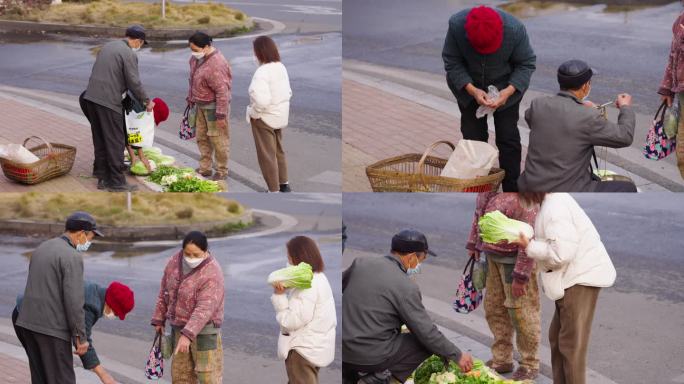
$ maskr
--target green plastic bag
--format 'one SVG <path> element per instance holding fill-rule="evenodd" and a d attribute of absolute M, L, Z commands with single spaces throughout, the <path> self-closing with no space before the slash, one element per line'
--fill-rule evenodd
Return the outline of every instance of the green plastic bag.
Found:
<path fill-rule="evenodd" d="M 664 127 L 664 133 L 668 139 L 674 139 L 677 135 L 678 128 L 680 115 L 680 104 L 679 95 L 673 99 L 673 103 L 672 107 L 668 109 L 665 116 Z"/>

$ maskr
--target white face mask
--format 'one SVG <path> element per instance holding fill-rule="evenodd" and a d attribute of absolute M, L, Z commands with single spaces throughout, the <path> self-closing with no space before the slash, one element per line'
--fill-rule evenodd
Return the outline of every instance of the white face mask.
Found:
<path fill-rule="evenodd" d="M 191 258 L 184 256 L 183 257 L 185 262 L 189 267 L 194 269 L 195 268 L 201 264 L 204 260 L 206 258 Z"/>
<path fill-rule="evenodd" d="M 194 51 L 190 53 L 194 58 L 198 60 L 202 59 L 205 55 L 205 52 L 194 52 Z"/>
<path fill-rule="evenodd" d="M 87 239 L 87 235 L 86 237 L 86 242 L 83 244 L 77 244 L 76 246 L 76 250 L 79 252 L 85 252 L 88 250 L 92 243 Z"/>

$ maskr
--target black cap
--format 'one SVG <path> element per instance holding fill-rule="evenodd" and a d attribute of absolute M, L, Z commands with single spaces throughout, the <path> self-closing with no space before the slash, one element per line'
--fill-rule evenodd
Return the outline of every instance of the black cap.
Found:
<path fill-rule="evenodd" d="M 392 251 L 403 252 L 401 253 L 424 252 L 433 256 L 437 256 L 435 253 L 429 250 L 427 240 L 424 234 L 416 230 L 410 229 L 404 229 L 392 237 Z"/>
<path fill-rule="evenodd" d="M 558 82 L 561 88 L 566 89 L 577 89 L 591 80 L 592 76 L 599 73 L 590 67 L 586 62 L 579 60 L 571 60 L 563 63 L 558 69 L 557 78 L 558 76 Z"/>
<path fill-rule="evenodd" d="M 128 37 L 135 39 L 140 39 L 144 41 L 144 45 L 147 45 L 146 35 L 144 27 L 140 25 L 131 25 L 126 29 L 125 36 Z"/>
<path fill-rule="evenodd" d="M 97 228 L 95 220 L 91 215 L 86 212 L 78 211 L 71 214 L 66 220 L 65 229 L 71 231 L 90 231 L 94 232 L 96 236 L 104 237 L 103 235 Z"/>

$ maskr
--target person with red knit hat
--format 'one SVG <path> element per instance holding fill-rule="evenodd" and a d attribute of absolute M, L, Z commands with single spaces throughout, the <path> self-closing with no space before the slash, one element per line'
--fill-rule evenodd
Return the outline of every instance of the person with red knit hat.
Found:
<path fill-rule="evenodd" d="M 84 281 L 84 299 L 85 328 L 87 340 L 89 346 L 85 354 L 79 356 L 84 368 L 93 372 L 97 375 L 103 384 L 115 384 L 114 380 L 101 364 L 93 344 L 92 335 L 92 329 L 96 322 L 101 318 L 124 320 L 127 314 L 131 312 L 134 307 L 134 292 L 127 286 L 119 282 L 113 282 L 106 288 L 93 282 Z M 50 383 L 42 376 L 53 374 L 45 370 L 40 361 L 35 361 L 29 358 L 32 379 L 33 383 Z M 17 326 L 16 323 L 23 300 L 23 295 L 19 295 L 16 300 L 16 305 L 12 317 L 15 331 L 22 345 L 26 348 L 26 341 L 22 328 Z"/>
<path fill-rule="evenodd" d="M 155 128 L 160 124 L 168 119 L 170 112 L 168 105 L 161 98 L 155 98 L 152 100 L 154 103 L 153 112 Z M 153 168 L 144 153 L 143 146 L 129 145 L 127 147 L 128 155 L 129 153 L 131 167 L 134 166 L 138 159 L 143 163 L 148 172 L 152 172 Z M 145 132 L 152 137 L 144 139 L 147 146 L 152 146 L 154 138 L 154 132 Z"/>
<path fill-rule="evenodd" d="M 448 85 L 457 100 L 461 115 L 461 130 L 464 140 L 488 141 L 489 136 L 486 116 L 479 119 L 475 116 L 477 110 L 481 105 L 495 110 L 493 114 L 496 134 L 496 144 L 499 150 L 499 163 L 506 173 L 503 183 L 503 191 L 508 192 L 517 192 L 517 179 L 520 173 L 521 155 L 520 133 L 517 126 L 520 102 L 529 85 L 531 77 L 536 68 L 536 57 L 531 45 L 524 25 L 515 17 L 501 10 L 484 6 L 480 6 L 458 12 L 451 17 L 442 53 Z M 500 97 L 496 99 L 489 99 L 487 90 L 490 85 L 496 87 L 500 93 Z"/>

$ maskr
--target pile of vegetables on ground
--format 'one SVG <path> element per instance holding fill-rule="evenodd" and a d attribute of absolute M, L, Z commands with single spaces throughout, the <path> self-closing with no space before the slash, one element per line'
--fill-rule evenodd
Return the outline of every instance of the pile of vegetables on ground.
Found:
<path fill-rule="evenodd" d="M 511 242 L 517 241 L 522 233 L 529 239 L 533 237 L 534 231 L 532 227 L 527 223 L 509 218 L 497 210 L 483 215 L 478 222 L 480 236 L 483 242 L 494 244 L 504 241 Z"/>
<path fill-rule="evenodd" d="M 488 367 L 480 360 L 475 359 L 472 370 L 467 373 L 463 373 L 455 362 L 450 361 L 445 367 L 444 360 L 437 356 L 433 355 L 424 361 L 416 370 L 413 374 L 413 380 L 414 384 L 522 384 L 527 382 L 508 380 L 500 376 Z"/>
<path fill-rule="evenodd" d="M 301 262 L 295 266 L 289 266 L 285 268 L 274 271 L 268 277 L 267 282 L 270 284 L 277 282 L 281 283 L 285 288 L 290 288 L 307 289 L 311 288 L 311 284 L 313 277 L 312 266 L 305 262 Z"/>
<path fill-rule="evenodd" d="M 150 174 L 141 161 L 137 161 L 131 167 L 131 174 L 142 176 L 148 176 L 147 180 L 161 186 L 165 192 L 207 192 L 205 193 L 219 192 L 223 190 L 222 186 L 219 182 L 203 179 L 198 176 L 192 168 L 174 166 L 175 160 L 172 156 L 164 155 L 160 149 L 156 147 L 143 148 L 143 151 L 152 166 L 153 171 Z"/>

